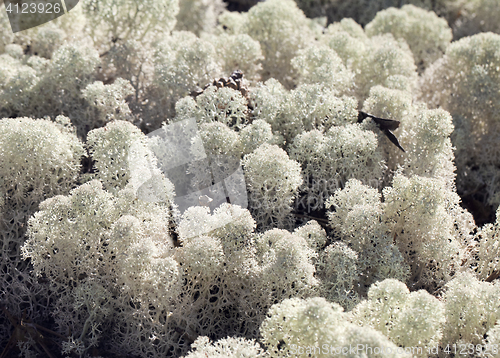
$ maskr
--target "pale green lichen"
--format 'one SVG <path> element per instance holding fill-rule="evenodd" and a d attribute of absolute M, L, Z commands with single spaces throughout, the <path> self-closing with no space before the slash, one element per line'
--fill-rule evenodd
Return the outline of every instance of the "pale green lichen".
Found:
<path fill-rule="evenodd" d="M 391 352 L 360 352 L 366 356 L 427 355 L 412 349 L 417 346 L 446 348 L 447 344 L 498 344 L 498 222 L 491 219 L 500 197 L 498 179 L 498 34 L 478 34 L 450 44 L 450 27 L 457 36 L 496 29 L 496 5 L 489 1 L 413 1 L 297 2 L 320 18 L 307 19 L 292 0 L 274 0 L 257 3 L 248 13 L 223 12 L 221 1 L 85 1 L 55 21 L 11 35 L 5 9 L 0 9 L 0 136 L 1 303 L 18 319 L 23 318 L 64 336 L 51 338 L 63 348 L 54 355 L 129 355 L 145 357 L 300 356 L 308 346 L 313 357 L 324 344 L 342 349 L 354 345 L 391 347 Z M 405 152 L 393 145 L 372 118 L 358 123 L 358 110 L 401 122 L 394 132 Z M 155 129 L 168 132 L 171 125 L 194 133 L 180 150 L 163 144 Z M 221 184 L 229 192 L 216 201 L 197 192 L 185 194 L 183 182 L 209 194 Z M 1 314 L 0 345 L 5 346 L 13 329 Z M 469 212 L 461 207 L 459 193 L 477 218 L 491 223 L 478 228 Z M 208 171 L 216 163 L 223 174 L 241 174 L 236 183 Z M 31 339 L 17 344 L 24 357 L 35 355 Z M 244 75 L 239 85 L 223 79 L 239 68 Z M 180 208 L 179 200 L 189 195 L 189 206 Z M 431 8 L 447 18 L 449 25 L 430 12 Z M 357 21 L 337 17 L 350 13 Z M 171 163 L 181 166 L 173 175 Z"/>

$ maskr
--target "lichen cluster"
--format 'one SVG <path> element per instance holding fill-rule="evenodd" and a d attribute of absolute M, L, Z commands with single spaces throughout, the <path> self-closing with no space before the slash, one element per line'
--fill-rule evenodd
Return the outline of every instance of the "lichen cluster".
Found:
<path fill-rule="evenodd" d="M 245 12 L 228 12 L 220 0 L 84 0 L 69 13 L 47 24 L 12 34 L 4 7 L 0 7 L 0 319 L 0 347 L 4 347 L 15 330 L 7 355 L 35 356 L 43 343 L 56 357 L 212 357 L 389 356 L 445 357 L 446 347 L 467 345 L 467 357 L 489 354 L 500 358 L 500 288 L 500 161 L 500 64 L 499 5 L 494 1 L 316 1 L 265 0 Z M 400 122 L 394 133 L 405 152 L 393 145 L 373 118 L 359 119 L 359 111 Z M 43 327 L 51 339 L 41 339 L 34 327 Z M 364 346 L 363 352 L 352 352 L 351 346 Z"/>

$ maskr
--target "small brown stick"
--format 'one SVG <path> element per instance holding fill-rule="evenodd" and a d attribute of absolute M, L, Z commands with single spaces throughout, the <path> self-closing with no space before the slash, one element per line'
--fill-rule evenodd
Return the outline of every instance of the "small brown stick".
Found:
<path fill-rule="evenodd" d="M 488 278 L 485 279 L 485 282 L 491 282 L 499 277 L 500 277 L 500 271 L 493 271 Z"/>

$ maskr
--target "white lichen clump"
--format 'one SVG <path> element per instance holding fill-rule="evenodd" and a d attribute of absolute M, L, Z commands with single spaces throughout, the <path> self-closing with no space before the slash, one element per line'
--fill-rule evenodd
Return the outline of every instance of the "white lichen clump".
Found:
<path fill-rule="evenodd" d="M 455 346 L 467 346 L 467 356 L 500 356 L 499 278 L 500 274 L 500 64 L 499 5 L 494 0 L 317 1 L 267 0 L 239 13 L 228 11 L 252 3 L 244 0 L 224 4 L 221 0 L 83 0 L 66 14 L 46 24 L 12 34 L 6 9 L 0 7 L 0 342 L 4 356 L 34 357 L 46 345 L 54 356 L 221 357 L 296 357 L 309 356 L 392 357 L 443 357 Z"/>
<path fill-rule="evenodd" d="M 498 119 L 498 114 L 500 110 L 499 102 L 500 74 L 500 55 L 497 50 L 500 43 L 500 35 L 489 33 L 482 33 L 473 36 L 464 38 L 451 44 L 447 49 L 445 55 L 427 70 L 422 80 L 422 98 L 434 107 L 438 106 L 450 112 L 454 122 L 455 130 L 451 136 L 453 144 L 457 149 L 455 154 L 457 169 L 457 188 L 463 192 L 471 192 L 478 186 L 486 185 L 484 202 L 497 206 L 500 202 L 500 197 L 497 193 L 499 186 L 497 178 L 500 173 L 498 167 L 500 155 L 500 147 L 498 139 L 500 135 L 500 127 Z"/>

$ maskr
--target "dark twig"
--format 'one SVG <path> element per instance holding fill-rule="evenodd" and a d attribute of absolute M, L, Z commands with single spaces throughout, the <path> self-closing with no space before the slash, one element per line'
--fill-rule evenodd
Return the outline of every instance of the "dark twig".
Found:
<path fill-rule="evenodd" d="M 395 120 L 380 118 L 364 112 L 358 110 L 358 123 L 360 123 L 367 118 L 371 118 L 391 142 L 404 152 L 405 152 L 404 148 L 400 144 L 396 136 L 391 132 L 398 128 L 401 122 Z"/>

